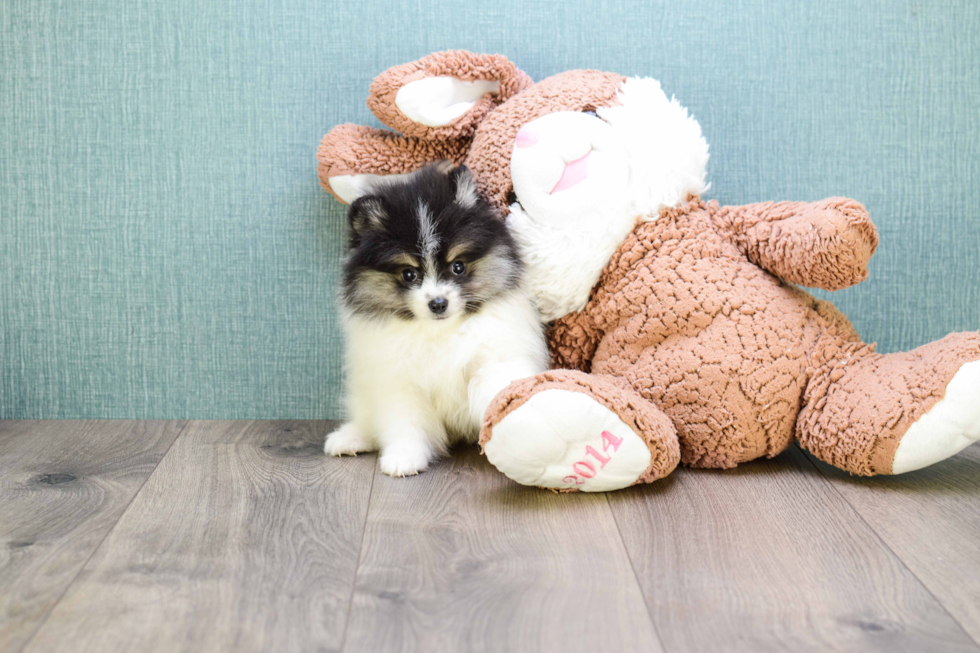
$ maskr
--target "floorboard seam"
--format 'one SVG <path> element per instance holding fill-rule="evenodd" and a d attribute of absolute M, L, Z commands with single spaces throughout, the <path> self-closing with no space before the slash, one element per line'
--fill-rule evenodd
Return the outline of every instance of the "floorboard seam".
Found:
<path fill-rule="evenodd" d="M 613 510 L 612 505 L 605 493 L 603 496 L 612 517 L 617 530 L 624 553 L 625 553 L 638 590 L 643 600 L 645 609 L 650 621 L 651 627 L 662 651 L 666 653 L 667 649 L 660 634 L 655 620 L 638 574 L 629 549 L 626 544 L 615 510 Z"/>
<path fill-rule="evenodd" d="M 353 600 L 355 594 L 360 565 L 363 555 L 364 542 L 370 513 L 373 496 L 373 489 L 378 472 L 378 465 L 376 456 L 369 492 L 369 495 L 364 517 L 364 521 L 357 554 L 357 561 L 354 572 L 348 601 L 348 605 L 341 642 L 339 649 L 341 653 L 345 650 L 346 643 L 353 606 Z"/>
<path fill-rule="evenodd" d="M 863 516 L 847 498 L 844 494 L 839 491 L 831 480 L 812 459 L 809 452 L 800 447 L 801 452 L 806 460 L 817 472 L 826 484 L 830 486 L 836 495 L 842 499 L 855 514 L 860 521 L 867 526 L 874 536 L 917 581 L 920 585 L 947 614 L 951 619 L 955 623 L 960 627 L 962 632 L 980 648 L 980 642 L 973 638 L 956 616 L 951 613 L 943 601 L 936 596 L 923 579 L 918 576 L 906 563 L 904 559 L 896 553 L 878 532 Z"/>
<path fill-rule="evenodd" d="M 43 618 L 19 650 L 21 652 L 28 649 L 53 612 L 77 580 L 89 562 L 115 529 L 150 479 L 156 472 L 162 462 L 170 452 L 174 445 L 190 424 L 192 420 L 186 420 L 164 453 L 158 460 L 153 469 L 146 477 L 125 507 L 120 513 L 116 521 L 107 531 L 80 567 L 72 579 L 46 612 Z M 170 421 L 179 422 L 179 420 L 165 420 Z M 154 420 L 144 420 L 145 423 Z"/>

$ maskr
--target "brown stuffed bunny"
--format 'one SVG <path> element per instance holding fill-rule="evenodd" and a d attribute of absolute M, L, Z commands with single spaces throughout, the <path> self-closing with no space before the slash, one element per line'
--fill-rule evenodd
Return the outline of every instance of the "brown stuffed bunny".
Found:
<path fill-rule="evenodd" d="M 605 491 L 662 478 L 680 462 L 697 467 L 725 468 L 785 450 L 795 439 L 820 459 L 859 475 L 902 473 L 944 460 L 980 438 L 980 333 L 957 333 L 907 353 L 879 355 L 831 304 L 817 300 L 794 285 L 837 290 L 863 281 L 879 238 L 862 204 L 838 197 L 811 203 L 775 202 L 723 207 L 702 200 L 708 149 L 697 122 L 654 81 L 595 71 L 566 71 L 535 84 L 503 56 L 442 52 L 389 70 L 374 81 L 368 103 L 375 115 L 403 135 L 347 124 L 326 134 L 317 155 L 322 186 L 346 203 L 365 193 L 379 176 L 405 174 L 440 158 L 469 166 L 482 193 L 500 209 L 521 245 L 527 265 L 527 282 L 550 329 L 553 371 L 510 385 L 488 409 L 480 441 L 491 463 L 519 483 L 566 490 Z"/>

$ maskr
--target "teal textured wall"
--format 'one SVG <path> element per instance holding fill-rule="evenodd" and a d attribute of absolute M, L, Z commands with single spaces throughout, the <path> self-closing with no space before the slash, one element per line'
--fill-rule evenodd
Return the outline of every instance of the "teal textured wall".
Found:
<path fill-rule="evenodd" d="M 868 282 L 832 297 L 866 337 L 889 351 L 916 346 L 951 331 L 980 329 L 980 2 L 824 0 L 818 3 L 702 1 L 511 0 L 447 5 L 415 1 L 213 0 L 4 0 L 0 5 L 0 417 L 314 418 L 336 416 L 341 385 L 339 333 L 333 297 L 342 249 L 342 211 L 316 184 L 314 154 L 321 135 L 339 121 L 375 123 L 364 104 L 368 84 L 383 69 L 447 47 L 504 53 L 535 78 L 581 66 L 656 77 L 698 117 L 712 147 L 710 196 L 727 203 L 847 195 L 866 203 L 882 234 Z"/>

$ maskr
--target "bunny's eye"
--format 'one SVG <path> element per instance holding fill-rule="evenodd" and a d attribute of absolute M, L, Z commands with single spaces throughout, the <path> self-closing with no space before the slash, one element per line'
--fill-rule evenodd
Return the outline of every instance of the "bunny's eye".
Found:
<path fill-rule="evenodd" d="M 598 116 L 596 112 L 591 110 L 585 110 L 587 111 L 582 111 L 583 114 L 598 118 Z"/>

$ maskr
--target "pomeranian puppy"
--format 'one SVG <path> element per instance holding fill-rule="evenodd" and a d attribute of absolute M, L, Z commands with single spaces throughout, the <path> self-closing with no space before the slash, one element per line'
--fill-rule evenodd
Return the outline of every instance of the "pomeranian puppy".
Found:
<path fill-rule="evenodd" d="M 444 162 L 430 166 L 396 181 L 381 182 L 349 206 L 349 249 L 343 276 L 342 306 L 346 338 L 347 411 L 349 421 L 327 437 L 324 452 L 335 456 L 380 450 L 379 468 L 393 477 L 418 474 L 456 442 L 476 442 L 486 409 L 497 393 L 513 381 L 546 371 L 549 360 L 543 329 L 534 301 L 521 284 L 522 260 L 504 221 L 479 196 L 469 169 Z"/>

